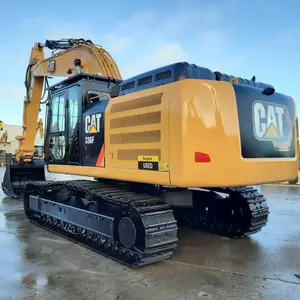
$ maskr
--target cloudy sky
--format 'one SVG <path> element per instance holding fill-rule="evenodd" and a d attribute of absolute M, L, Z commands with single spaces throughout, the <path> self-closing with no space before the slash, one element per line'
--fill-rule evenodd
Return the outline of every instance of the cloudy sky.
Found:
<path fill-rule="evenodd" d="M 32 45 L 37 41 L 43 42 L 47 39 L 57 39 L 69 37 L 83 37 L 101 45 L 109 51 L 119 66 L 123 78 L 167 64 L 179 61 L 185 61 L 240 77 L 250 78 L 255 74 L 258 81 L 269 83 L 275 86 L 276 90 L 294 97 L 298 104 L 298 114 L 300 114 L 300 97 L 298 72 L 300 72 L 300 1 L 258 0 L 245 1 L 239 0 L 184 0 L 121 1 L 117 0 L 111 1 L 55 1 L 20 1 L 6 1 L 1 4 L 0 32 L 1 42 L 0 51 L 1 57 L 0 106 L 0 119 L 9 124 L 22 124 L 22 102 L 24 98 L 24 77 Z"/>

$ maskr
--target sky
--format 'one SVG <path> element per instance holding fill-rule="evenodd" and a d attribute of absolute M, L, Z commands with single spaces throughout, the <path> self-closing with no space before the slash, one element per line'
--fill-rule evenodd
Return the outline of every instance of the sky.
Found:
<path fill-rule="evenodd" d="M 255 74 L 256 80 L 273 85 L 277 91 L 293 97 L 297 105 L 297 112 L 300 116 L 300 81 L 298 75 L 300 71 L 300 1 L 258 0 L 245 1 L 239 0 L 214 0 L 208 1 L 196 0 L 122 1 L 118 0 L 110 1 L 58 1 L 54 0 L 50 2 L 20 1 L 5 1 L 1 4 L 0 33 L 1 76 L 0 87 L 0 119 L 7 124 L 22 124 L 23 102 L 25 93 L 24 80 L 31 49 L 35 42 L 43 42 L 47 39 L 56 39 L 73 37 L 89 39 L 108 50 L 118 65 L 123 79 L 174 62 L 185 61 L 217 71 L 249 79 Z"/>

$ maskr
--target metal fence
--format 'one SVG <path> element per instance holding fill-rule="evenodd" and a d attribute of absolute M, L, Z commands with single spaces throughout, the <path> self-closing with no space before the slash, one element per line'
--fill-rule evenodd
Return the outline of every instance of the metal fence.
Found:
<path fill-rule="evenodd" d="M 3 167 L 7 165 L 8 164 L 12 163 L 12 153 L 6 153 L 5 151 L 1 151 L 0 154 L 0 167 Z"/>

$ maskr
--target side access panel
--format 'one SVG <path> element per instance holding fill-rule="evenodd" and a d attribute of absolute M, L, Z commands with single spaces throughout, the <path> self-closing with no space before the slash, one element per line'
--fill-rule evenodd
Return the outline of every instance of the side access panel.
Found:
<path fill-rule="evenodd" d="M 114 98 L 109 103 L 106 110 L 105 126 L 106 160 L 107 168 L 116 168 L 140 171 L 150 173 L 149 176 L 156 176 L 155 173 L 160 172 L 168 173 L 169 167 L 169 98 L 165 97 L 164 93 L 167 87 L 158 87 L 150 90 L 146 90 Z"/>

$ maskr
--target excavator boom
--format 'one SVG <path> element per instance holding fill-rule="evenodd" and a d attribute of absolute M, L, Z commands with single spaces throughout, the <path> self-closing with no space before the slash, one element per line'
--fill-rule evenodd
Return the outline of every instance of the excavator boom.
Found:
<path fill-rule="evenodd" d="M 106 50 L 99 46 L 95 46 L 90 40 L 86 41 L 82 39 L 70 39 L 66 40 L 46 40 L 45 44 L 40 43 L 36 43 L 32 49 L 30 60 L 26 73 L 26 79 L 25 83 L 26 91 L 26 100 L 24 101 L 23 118 L 23 135 L 15 138 L 20 142 L 17 154 L 17 161 L 31 162 L 34 150 L 34 141 L 36 133 L 35 127 L 40 128 L 40 124 L 36 123 L 40 109 L 40 105 L 42 97 L 43 87 L 45 78 L 50 77 L 70 77 L 80 73 L 99 75 L 116 79 L 122 79 L 119 70 L 115 62 Z M 61 50 L 45 60 L 44 53 L 44 47 L 54 50 Z"/>

